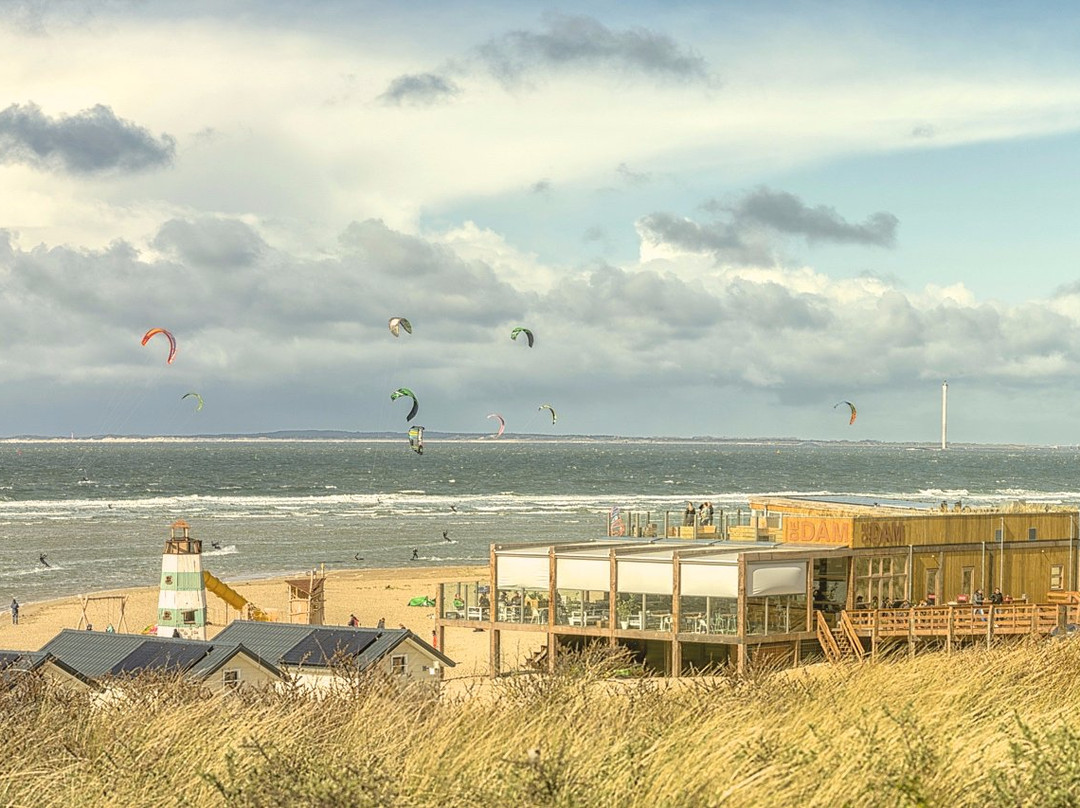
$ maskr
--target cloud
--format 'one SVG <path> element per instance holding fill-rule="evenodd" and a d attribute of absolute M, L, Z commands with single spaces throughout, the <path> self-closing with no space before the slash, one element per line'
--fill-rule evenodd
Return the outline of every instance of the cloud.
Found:
<path fill-rule="evenodd" d="M 772 190 L 762 187 L 744 196 L 734 205 L 726 208 L 736 223 L 757 223 L 780 232 L 804 236 L 810 242 L 827 241 L 885 247 L 894 247 L 896 230 L 899 220 L 894 215 L 884 212 L 873 213 L 863 224 L 853 224 L 846 221 L 831 207 L 821 205 L 811 208 L 794 194 Z"/>
<path fill-rule="evenodd" d="M 165 133 L 156 138 L 146 129 L 116 116 L 109 107 L 100 104 L 70 116 L 48 117 L 35 103 L 25 105 L 13 104 L 0 112 L 0 163 L 22 163 L 41 169 L 86 174 L 114 171 L 132 172 L 169 166 L 175 157 L 175 139 Z"/>
<path fill-rule="evenodd" d="M 415 74 L 405 74 L 397 77 L 391 81 L 388 87 L 378 98 L 384 104 L 394 106 L 412 105 L 417 106 L 428 106 L 447 101 L 461 92 L 460 87 L 448 78 L 428 72 Z"/>
<path fill-rule="evenodd" d="M 636 227 L 644 240 L 655 245 L 668 245 L 683 251 L 714 254 L 720 262 L 742 265 L 771 265 L 777 262 L 773 237 L 777 235 L 801 236 L 810 244 L 823 241 L 883 247 L 893 247 L 899 219 L 886 211 L 874 213 L 861 223 L 850 223 L 829 206 L 810 207 L 793 194 L 760 188 L 742 196 L 732 204 L 711 200 L 703 205 L 704 209 L 718 215 L 717 220 L 703 224 L 665 212 L 652 213 L 638 220 Z"/>
<path fill-rule="evenodd" d="M 265 249 L 265 242 L 251 227 L 238 220 L 204 217 L 194 221 L 174 219 L 163 224 L 151 245 L 157 249 L 175 255 L 181 262 L 199 266 L 223 268 L 251 265 Z"/>
<path fill-rule="evenodd" d="M 547 16 L 543 30 L 514 30 L 486 42 L 477 49 L 478 56 L 490 73 L 505 84 L 513 84 L 534 73 L 553 69 L 600 68 L 659 78 L 698 82 L 709 82 L 708 65 L 702 57 L 682 47 L 670 37 L 641 27 L 614 31 L 588 15 L 555 15 Z"/>

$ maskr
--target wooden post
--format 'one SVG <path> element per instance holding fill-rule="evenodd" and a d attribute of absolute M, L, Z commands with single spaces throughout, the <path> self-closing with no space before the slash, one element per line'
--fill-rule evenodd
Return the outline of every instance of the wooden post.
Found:
<path fill-rule="evenodd" d="M 746 566 L 746 558 L 744 553 L 740 553 L 738 559 L 737 622 L 737 638 L 738 642 L 737 663 L 737 670 L 740 675 L 745 675 L 747 668 L 746 623 L 746 585 L 747 581 Z"/>
<path fill-rule="evenodd" d="M 489 561 L 490 568 L 489 579 L 489 629 L 490 633 L 489 642 L 489 671 L 492 678 L 500 674 L 500 645 L 498 635 L 494 628 L 494 622 L 498 606 L 497 577 L 497 556 L 494 545 L 491 546 Z M 480 616 L 483 617 L 481 608 Z"/>
<path fill-rule="evenodd" d="M 618 619 L 617 610 L 617 564 L 615 551 L 613 547 L 609 552 L 609 646 L 614 649 L 617 645 L 617 641 L 615 637 L 615 631 Z"/>
<path fill-rule="evenodd" d="M 671 629 L 672 635 L 671 658 L 672 669 L 670 673 L 671 677 L 679 677 L 681 673 L 681 643 L 679 639 L 679 633 L 681 629 L 681 561 L 677 550 L 673 554 L 673 577 L 672 624 Z"/>
<path fill-rule="evenodd" d="M 950 606 L 947 613 L 947 645 L 946 647 L 947 653 L 951 653 L 953 645 L 954 633 L 954 609 Z"/>
<path fill-rule="evenodd" d="M 908 622 L 908 635 L 909 657 L 913 657 L 915 653 L 915 640 L 914 617 L 914 611 L 909 609 Z"/>
<path fill-rule="evenodd" d="M 556 659 L 558 644 L 554 634 L 557 615 L 556 582 L 556 569 L 557 569 L 555 549 L 553 545 L 549 550 L 549 579 L 548 583 L 549 601 L 547 636 L 547 665 L 549 673 L 554 673 L 556 668 Z"/>

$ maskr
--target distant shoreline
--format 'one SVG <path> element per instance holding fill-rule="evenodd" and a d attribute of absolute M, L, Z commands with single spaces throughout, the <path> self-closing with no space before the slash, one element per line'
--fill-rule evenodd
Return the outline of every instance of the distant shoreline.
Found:
<path fill-rule="evenodd" d="M 926 451 L 942 451 L 938 445 L 930 442 L 909 442 L 899 441 L 802 439 L 786 437 L 756 438 L 732 438 L 708 436 L 680 437 L 661 436 L 654 437 L 604 435 L 561 435 L 527 434 L 495 438 L 485 433 L 441 433 L 428 430 L 425 437 L 430 442 L 472 444 L 575 444 L 648 445 L 667 444 L 781 447 L 822 446 L 892 448 Z M 272 433 L 174 436 L 120 435 L 100 435 L 81 437 L 18 436 L 0 437 L 0 445 L 67 445 L 163 444 L 220 443 L 224 444 L 351 443 L 398 443 L 404 438 L 398 433 L 339 433 L 328 430 L 327 434 L 311 433 Z M 946 451 L 967 449 L 990 450 L 1036 449 L 1074 451 L 1080 449 L 1079 444 L 1021 444 L 967 443 L 951 443 Z"/>

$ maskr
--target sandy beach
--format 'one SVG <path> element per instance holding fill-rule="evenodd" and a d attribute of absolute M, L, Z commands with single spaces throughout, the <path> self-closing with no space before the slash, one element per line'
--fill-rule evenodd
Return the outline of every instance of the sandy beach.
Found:
<path fill-rule="evenodd" d="M 390 569 L 338 570 L 326 573 L 325 624 L 346 625 L 351 614 L 356 614 L 362 626 L 374 627 L 381 617 L 389 627 L 405 626 L 427 642 L 432 642 L 435 619 L 434 607 L 410 607 L 407 602 L 413 597 L 426 595 L 434 598 L 438 582 L 487 580 L 489 570 L 484 566 L 459 567 L 415 567 Z M 0 618 L 0 649 L 30 651 L 38 650 L 64 628 L 78 628 L 83 612 L 82 601 L 78 596 L 21 605 L 19 625 L 12 625 L 6 610 Z M 126 595 L 123 628 L 119 624 L 119 601 L 90 601 L 86 615 L 96 630 L 103 630 L 111 623 L 120 630 L 135 634 L 156 622 L 158 591 L 156 586 L 92 593 L 94 595 Z M 468 629 L 447 629 L 444 652 L 458 664 L 444 673 L 448 679 L 486 676 L 488 669 L 489 634 Z M 269 612 L 288 616 L 289 595 L 285 577 L 227 583 L 250 602 Z M 208 592 L 208 639 L 237 616 L 237 612 Z M 504 647 L 504 655 L 513 656 L 530 652 L 528 647 L 517 648 Z"/>

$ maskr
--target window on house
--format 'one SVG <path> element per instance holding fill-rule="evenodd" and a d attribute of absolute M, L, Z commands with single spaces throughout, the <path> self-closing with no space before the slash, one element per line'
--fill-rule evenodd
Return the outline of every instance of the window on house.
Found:
<path fill-rule="evenodd" d="M 405 676 L 407 669 L 407 657 L 404 655 L 395 655 L 391 657 L 391 674 L 398 676 Z"/>
<path fill-rule="evenodd" d="M 1037 528 L 1031 526 L 1028 530 L 1028 541 L 1037 541 Z"/>
<path fill-rule="evenodd" d="M 1064 565 L 1051 565 L 1050 570 L 1050 584 L 1049 589 L 1059 591 L 1064 589 Z"/>
<path fill-rule="evenodd" d="M 186 624 L 194 624 L 196 621 L 196 613 L 193 609 L 188 611 L 182 611 L 182 622 Z"/>
<path fill-rule="evenodd" d="M 240 684 L 240 669 L 227 669 L 223 671 L 223 684 L 226 689 L 237 689 Z"/>
<path fill-rule="evenodd" d="M 994 536 L 994 542 L 1001 542 L 1003 539 L 1003 530 L 999 528 L 1000 529 L 995 529 Z"/>

